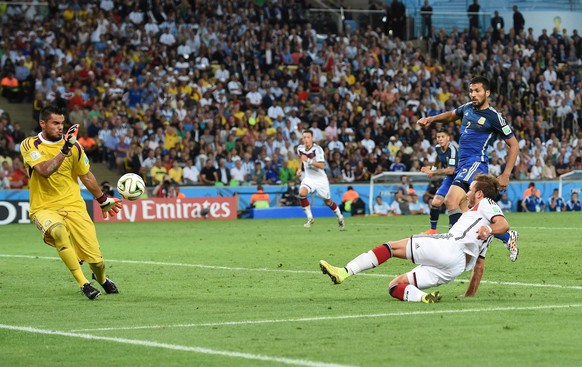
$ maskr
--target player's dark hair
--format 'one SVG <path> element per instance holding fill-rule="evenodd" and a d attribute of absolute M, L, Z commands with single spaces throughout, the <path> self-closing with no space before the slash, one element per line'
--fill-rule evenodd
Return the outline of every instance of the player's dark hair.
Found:
<path fill-rule="evenodd" d="M 450 136 L 450 131 L 449 133 L 448 129 L 442 128 L 438 128 L 436 131 L 437 135 L 439 133 L 443 133 Z"/>
<path fill-rule="evenodd" d="M 53 105 L 49 105 L 42 108 L 40 113 L 39 115 L 39 122 L 41 121 L 40 120 L 47 121 L 50 119 L 51 115 L 55 114 L 60 115 L 60 114 L 64 114 L 61 108 L 57 106 Z"/>
<path fill-rule="evenodd" d="M 485 77 L 481 76 L 476 76 L 470 80 L 470 84 L 479 84 L 479 83 L 483 85 L 484 90 L 490 90 L 490 84 L 489 80 Z"/>
<path fill-rule="evenodd" d="M 307 133 L 311 135 L 312 137 L 313 135 L 313 131 L 309 129 L 307 129 L 303 130 L 304 135 L 306 133 Z"/>
<path fill-rule="evenodd" d="M 494 176 L 489 174 L 479 174 L 475 176 L 474 181 L 476 182 L 475 187 L 475 192 L 482 191 L 485 197 L 489 198 L 493 200 L 497 200 L 499 193 L 500 187 L 498 179 Z"/>

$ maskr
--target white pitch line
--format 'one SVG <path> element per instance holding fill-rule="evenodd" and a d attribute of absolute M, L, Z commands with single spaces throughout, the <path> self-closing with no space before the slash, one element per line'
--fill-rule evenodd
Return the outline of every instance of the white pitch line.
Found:
<path fill-rule="evenodd" d="M 106 262 L 131 264 L 184 267 L 217 270 L 241 271 L 256 272 L 267 272 L 303 274 L 321 274 L 321 271 L 281 269 L 257 268 L 231 267 L 183 263 L 160 262 L 154 261 L 122 260 L 106 259 Z M 556 284 L 542 283 L 531 283 L 509 282 L 482 280 L 481 284 L 506 285 L 528 287 L 551 288 L 563 289 L 582 290 L 582 286 L 574 286 Z M 0 258 L 17 258 L 47 260 L 60 260 L 59 257 L 19 255 L 0 254 Z M 370 277 L 393 278 L 397 275 L 389 274 L 361 273 L 357 277 Z M 468 279 L 457 279 L 453 282 L 468 282 Z"/>
<path fill-rule="evenodd" d="M 524 306 L 522 307 L 502 307 L 471 309 L 441 310 L 398 312 L 371 314 L 346 315 L 282 319 L 248 320 L 210 323 L 161 325 L 118 327 L 104 328 L 82 329 L 71 330 L 70 332 L 93 331 L 109 331 L 130 330 L 151 329 L 174 328 L 210 327 L 223 326 L 233 326 L 298 322 L 329 321 L 352 319 L 374 318 L 387 317 L 427 315 L 470 313 L 492 312 L 505 311 L 534 311 L 548 309 L 553 309 L 576 308 L 582 307 L 582 304 L 571 304 L 569 305 Z"/>
<path fill-rule="evenodd" d="M 406 224 L 384 223 L 352 223 L 348 226 L 362 226 L 385 227 L 396 227 L 400 228 L 413 227 L 427 227 L 427 224 Z M 582 227 L 544 227 L 520 226 L 516 228 L 511 228 L 517 230 L 527 229 L 554 230 L 558 230 L 562 231 L 565 230 L 574 231 L 578 231 L 582 230 Z"/>
<path fill-rule="evenodd" d="M 125 344 L 165 349 L 203 354 L 216 355 L 234 358 L 280 363 L 290 365 L 314 367 L 352 367 L 348 365 L 305 360 L 270 356 L 239 352 L 225 351 L 201 347 L 195 347 L 172 344 L 162 343 L 144 340 L 100 336 L 88 334 L 84 334 L 55 330 L 42 329 L 31 327 L 0 324 L 0 329 L 40 334 L 62 336 L 93 340 L 99 340 Z"/>

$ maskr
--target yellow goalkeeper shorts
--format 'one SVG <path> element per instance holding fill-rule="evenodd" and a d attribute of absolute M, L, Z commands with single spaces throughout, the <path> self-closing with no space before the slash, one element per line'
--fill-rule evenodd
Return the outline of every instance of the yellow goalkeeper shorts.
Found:
<path fill-rule="evenodd" d="M 89 263 L 95 263 L 103 261 L 98 241 L 94 224 L 87 212 L 76 211 L 52 210 L 38 210 L 32 217 L 33 222 L 42 233 L 44 242 L 51 246 L 56 247 L 55 241 L 51 234 L 51 230 L 58 224 L 63 224 L 67 230 L 72 244 L 79 260 L 83 260 Z"/>

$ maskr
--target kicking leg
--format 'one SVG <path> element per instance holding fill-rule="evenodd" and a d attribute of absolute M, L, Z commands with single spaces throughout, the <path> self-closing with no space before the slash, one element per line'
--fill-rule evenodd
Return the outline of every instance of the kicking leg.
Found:
<path fill-rule="evenodd" d="M 333 266 L 323 260 L 320 261 L 320 267 L 323 273 L 329 276 L 334 284 L 340 284 L 350 276 L 376 267 L 385 262 L 392 257 L 396 257 L 404 259 L 406 258 L 406 245 L 409 239 L 403 239 L 403 240 L 385 243 L 374 248 L 367 252 L 361 254 L 352 260 L 343 268 Z"/>

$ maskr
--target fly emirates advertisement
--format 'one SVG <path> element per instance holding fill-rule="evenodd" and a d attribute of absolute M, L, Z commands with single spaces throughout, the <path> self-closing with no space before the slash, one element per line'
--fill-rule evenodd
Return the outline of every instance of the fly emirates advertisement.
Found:
<path fill-rule="evenodd" d="M 236 197 L 210 197 L 206 198 L 186 198 L 172 199 L 158 198 L 142 199 L 134 201 L 122 200 L 123 207 L 115 217 L 104 219 L 100 214 L 101 210 L 97 202 L 93 200 L 93 209 L 94 213 L 100 213 L 94 215 L 94 222 L 132 222 L 155 221 L 190 220 L 208 219 L 217 220 L 237 219 L 237 201 Z"/>

